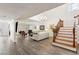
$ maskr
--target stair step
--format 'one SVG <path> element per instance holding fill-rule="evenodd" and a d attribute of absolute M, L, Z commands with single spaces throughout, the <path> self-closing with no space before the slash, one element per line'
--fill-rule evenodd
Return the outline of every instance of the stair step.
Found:
<path fill-rule="evenodd" d="M 61 27 L 64 28 L 73 28 L 73 26 L 63 26 L 65 27 Z"/>
<path fill-rule="evenodd" d="M 63 32 L 57 34 L 64 35 L 74 35 L 71 33 L 61 33 Z"/>
<path fill-rule="evenodd" d="M 61 37 L 72 38 L 73 40 L 73 36 L 69 35 L 71 36 L 67 35 L 59 35 L 58 33 L 57 37 Z"/>
<path fill-rule="evenodd" d="M 56 39 L 55 42 L 56 42 L 64 44 L 71 45 L 72 47 L 73 43 L 73 42 L 66 41 L 64 40 L 60 40 Z"/>
<path fill-rule="evenodd" d="M 73 34 L 73 32 L 68 32 L 64 31 L 66 32 L 62 31 L 57 32 L 59 33 L 63 33 L 68 34 Z"/>
<path fill-rule="evenodd" d="M 55 38 L 59 39 L 71 41 L 73 41 L 73 39 L 61 37 L 56 36 L 58 37 Z"/>
<path fill-rule="evenodd" d="M 73 29 L 65 28 L 60 28 L 60 31 L 73 31 Z M 77 31 L 76 28 L 75 31 Z"/>
<path fill-rule="evenodd" d="M 60 30 L 74 30 L 71 28 L 60 28 Z"/>
<path fill-rule="evenodd" d="M 77 49 L 76 47 L 72 47 L 71 45 L 62 44 L 60 43 L 54 42 L 51 44 L 62 48 L 68 49 L 72 51 L 75 51 L 76 53 Z"/>
<path fill-rule="evenodd" d="M 58 36 L 60 37 L 57 36 L 56 38 L 58 39 L 70 41 L 74 41 L 73 40 L 72 38 L 62 37 Z M 75 38 L 75 41 L 77 41 L 77 38 Z"/>
<path fill-rule="evenodd" d="M 58 34 L 57 37 L 61 37 L 68 38 L 72 38 L 73 40 L 73 36 L 71 35 L 62 35 Z M 75 36 L 75 39 L 77 39 L 77 36 Z"/>
<path fill-rule="evenodd" d="M 73 35 L 73 32 L 58 32 L 58 34 L 60 34 L 63 35 L 61 34 L 66 35 Z M 75 34 L 76 35 L 77 35 L 76 31 Z"/>
<path fill-rule="evenodd" d="M 59 37 L 70 39 L 73 39 L 73 37 L 63 36 L 56 36 Z M 74 38 L 77 39 L 77 37 Z"/>
<path fill-rule="evenodd" d="M 73 32 L 73 30 L 60 30 L 61 33 L 61 31 L 64 32 Z"/>
<path fill-rule="evenodd" d="M 71 42 L 72 44 L 73 40 L 74 39 L 61 39 L 63 38 L 59 39 L 61 38 L 56 38 L 56 40 L 64 41 L 67 42 Z"/>
<path fill-rule="evenodd" d="M 59 30 L 59 32 L 73 32 L 73 30 Z"/>
<path fill-rule="evenodd" d="M 61 30 L 65 29 L 63 30 L 73 30 L 73 28 L 60 28 Z"/>
<path fill-rule="evenodd" d="M 60 30 L 73 30 L 73 28 L 60 28 Z"/>
<path fill-rule="evenodd" d="M 63 34 L 58 34 L 58 36 L 64 36 L 69 37 L 73 37 L 73 35 Z"/>
<path fill-rule="evenodd" d="M 73 33 L 73 31 L 59 31 L 59 33 L 63 32 L 66 33 L 64 32 L 69 33 Z"/>

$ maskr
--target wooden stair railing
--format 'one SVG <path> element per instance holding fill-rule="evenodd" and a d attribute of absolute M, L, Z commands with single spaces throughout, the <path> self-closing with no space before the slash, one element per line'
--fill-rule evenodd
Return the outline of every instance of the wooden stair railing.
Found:
<path fill-rule="evenodd" d="M 60 19 L 56 26 L 53 28 L 53 42 L 55 42 L 56 37 L 61 26 L 62 28 L 63 26 L 63 20 Z"/>
<path fill-rule="evenodd" d="M 75 23 L 74 21 L 73 33 L 73 47 L 77 47 L 76 46 L 75 43 L 76 45 L 75 40 Z"/>

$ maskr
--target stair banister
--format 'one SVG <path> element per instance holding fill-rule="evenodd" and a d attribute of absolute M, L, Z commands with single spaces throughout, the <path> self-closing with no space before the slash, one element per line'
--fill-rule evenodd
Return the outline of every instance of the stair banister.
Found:
<path fill-rule="evenodd" d="M 55 42 L 56 37 L 61 26 L 62 28 L 63 26 L 63 20 L 60 19 L 57 24 L 58 25 L 54 26 L 53 31 L 53 42 Z"/>

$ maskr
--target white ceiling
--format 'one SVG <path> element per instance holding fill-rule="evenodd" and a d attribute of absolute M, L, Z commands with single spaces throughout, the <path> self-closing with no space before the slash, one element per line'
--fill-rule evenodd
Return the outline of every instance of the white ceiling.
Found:
<path fill-rule="evenodd" d="M 52 9 L 65 3 L 0 3 L 0 18 L 3 18 L 8 19 L 6 18 L 13 19 L 11 18 L 16 19 L 25 19 L 33 16 L 48 10 L 51 9 Z"/>

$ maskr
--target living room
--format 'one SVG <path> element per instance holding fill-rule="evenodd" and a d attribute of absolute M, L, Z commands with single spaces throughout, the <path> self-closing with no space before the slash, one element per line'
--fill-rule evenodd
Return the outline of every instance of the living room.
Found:
<path fill-rule="evenodd" d="M 74 3 L 70 4 L 60 3 L 42 4 L 38 3 L 39 4 L 30 4 L 32 3 L 28 4 L 3 4 L 3 7 L 1 12 L 2 12 L 5 7 L 8 9 L 7 10 L 7 11 L 4 10 L 5 13 L 9 16 L 5 16 L 2 17 L 0 21 L 1 23 L 2 24 L 6 23 L 4 24 L 6 25 L 2 25 L 5 27 L 4 29 L 2 26 L 1 28 L 1 30 L 4 30 L 0 34 L 5 33 L 1 36 L 5 36 L 9 37 L 9 43 L 10 43 L 12 48 L 10 48 L 11 52 L 9 50 L 9 52 L 5 50 L 7 52 L 2 51 L 1 54 L 23 54 L 21 55 L 28 54 L 37 55 L 41 54 L 42 55 L 46 54 L 50 55 L 50 54 L 52 55 L 57 54 L 61 55 L 59 54 L 75 54 L 76 51 L 78 55 L 77 47 L 78 48 L 76 44 L 79 42 L 79 40 L 76 41 L 72 35 L 73 32 L 69 33 L 69 32 L 65 34 L 68 35 L 69 35 L 73 37 L 72 41 L 67 38 L 64 42 L 62 41 L 57 41 L 65 44 L 71 44 L 68 46 L 60 46 L 66 48 L 65 49 L 61 49 L 63 48 L 52 46 L 54 45 L 58 46 L 60 45 L 58 45 L 53 41 L 57 35 L 56 36 L 54 35 L 58 33 L 58 32 L 57 28 L 58 30 L 61 26 L 62 31 L 64 29 L 62 28 L 68 26 L 71 28 L 65 29 L 73 30 L 74 22 L 76 22 L 76 26 L 78 26 L 78 16 L 79 8 L 77 7 L 79 4 L 72 4 Z M 26 10 L 26 6 L 28 6 L 29 5 L 27 12 Z M 54 29 L 57 30 L 55 33 Z M 21 16 L 19 17 L 15 15 L 17 15 Z M 70 48 L 69 46 L 71 45 L 72 47 Z M 17 9 L 20 9 L 18 12 Z M 12 17 L 8 19 L 8 17 Z M 0 44 L 4 44 L 4 45 L 6 44 L 2 43 Z M 76 39 L 76 35 L 78 37 L 76 34 L 75 37 Z M 3 46 L 2 49 L 4 49 Z M 76 6 L 75 8 L 73 7 Z M 23 11 L 25 12 L 20 12 Z M 5 29 L 6 27 L 6 31 L 5 30 Z M 64 50 L 67 49 L 69 50 Z M 71 52 L 73 51 L 74 51 L 75 52 Z M 16 7 L 14 6 L 16 5 Z M 7 8 L 6 6 L 8 6 Z M 34 10 L 33 8 L 34 6 Z M 39 10 L 36 10 L 37 9 Z M 15 11 L 15 14 L 14 13 Z M 61 52 L 58 52 L 59 51 Z"/>

